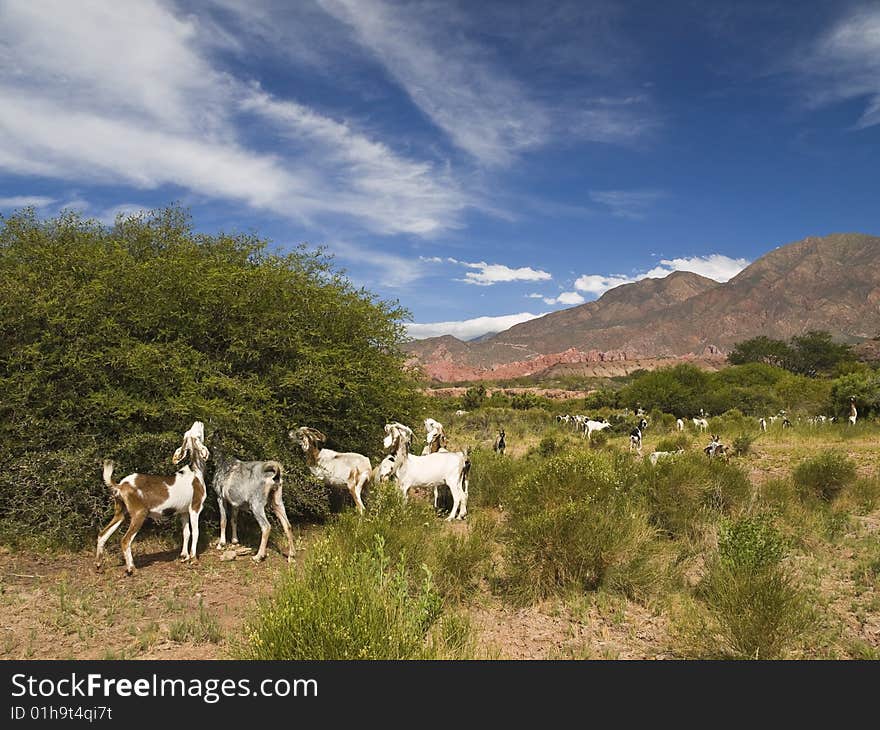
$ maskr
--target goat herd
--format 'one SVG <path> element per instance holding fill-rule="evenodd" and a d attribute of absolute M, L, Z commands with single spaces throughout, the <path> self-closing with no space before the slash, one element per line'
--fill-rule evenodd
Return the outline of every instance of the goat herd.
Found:
<path fill-rule="evenodd" d="M 425 419 L 426 445 L 419 455 L 410 452 L 415 437 L 411 428 L 394 421 L 384 426 L 383 448 L 387 455 L 374 469 L 368 457 L 357 453 L 337 452 L 323 447 L 327 437 L 317 429 L 305 426 L 289 431 L 288 436 L 302 448 L 309 471 L 328 486 L 347 488 L 359 512 L 364 513 L 363 490 L 370 483 L 395 479 L 405 499 L 411 487 L 433 488 L 435 509 L 438 504 L 438 489 L 446 485 L 450 491 L 453 503 L 447 520 L 466 518 L 470 462 L 469 451 L 449 451 L 443 425 L 432 418 Z M 97 537 L 96 569 L 101 569 L 105 544 L 128 516 L 130 521 L 121 543 L 128 576 L 135 571 L 131 545 L 147 517 L 157 520 L 175 515 L 180 519 L 183 535 L 181 561 L 196 560 L 199 535 L 199 517 L 206 499 L 204 468 L 211 454 L 205 443 L 204 423 L 196 420 L 183 436 L 182 442 L 171 458 L 175 465 L 188 460 L 172 477 L 133 473 L 114 483 L 113 478 L 114 462 L 107 460 L 103 466 L 103 479 L 114 499 L 114 516 Z M 215 468 L 212 483 L 218 501 L 220 520 L 219 550 L 226 547 L 227 507 L 231 510 L 231 541 L 238 544 L 237 521 L 239 510 L 249 511 L 260 525 L 261 542 L 253 561 L 265 560 L 270 528 L 265 508 L 270 507 L 282 525 L 288 544 L 288 561 L 294 560 L 293 534 L 282 499 L 282 465 L 278 460 L 244 461 L 225 455 L 215 435 L 212 445 Z M 613 426 L 605 418 L 595 419 L 580 415 L 557 415 L 556 423 L 572 426 L 590 440 L 593 433 Z M 649 425 L 643 409 L 635 411 L 639 423 L 630 431 L 629 448 L 641 456 L 643 434 Z M 716 434 L 703 450 L 708 457 L 729 458 L 729 450 Z M 757 419 L 761 432 L 781 418 L 783 428 L 793 425 L 783 410 L 775 416 Z M 699 416 L 691 419 L 697 432 L 707 432 L 709 424 L 702 409 Z M 651 464 L 683 452 L 679 451 L 654 451 L 649 456 Z M 494 451 L 504 454 L 507 436 L 502 428 L 494 441 Z M 819 416 L 808 419 L 813 426 L 834 422 L 834 418 Z M 849 424 L 855 425 L 858 415 L 854 397 L 850 404 Z M 676 430 L 685 431 L 685 420 L 677 418 Z"/>
<path fill-rule="evenodd" d="M 435 509 L 438 503 L 438 489 L 445 485 L 452 493 L 453 505 L 447 520 L 464 519 L 467 513 L 469 457 L 467 452 L 449 452 L 443 425 L 431 418 L 425 420 L 427 443 L 421 455 L 409 453 L 415 435 L 410 428 L 398 422 L 386 423 L 383 444 L 387 456 L 374 469 L 368 457 L 357 453 L 334 451 L 323 447 L 327 437 L 317 429 L 305 426 L 289 431 L 288 436 L 302 448 L 309 471 L 329 486 L 347 488 L 360 514 L 364 512 L 363 491 L 368 483 L 395 479 L 405 498 L 412 487 L 433 487 Z M 117 482 L 113 480 L 114 463 L 108 459 L 103 465 L 103 481 L 110 488 L 114 503 L 114 516 L 97 537 L 96 569 L 101 570 L 105 544 L 128 515 L 129 525 L 121 544 L 128 576 L 135 572 L 131 544 L 147 518 L 158 520 L 176 515 L 180 519 L 183 535 L 181 561 L 196 560 L 199 535 L 199 518 L 206 499 L 205 465 L 212 455 L 205 443 L 204 423 L 196 420 L 184 434 L 181 445 L 171 457 L 175 465 L 187 461 L 172 477 L 133 473 Z M 265 558 L 271 526 L 265 512 L 269 506 L 283 527 L 288 544 L 288 562 L 293 560 L 294 548 L 293 534 L 282 499 L 282 465 L 278 460 L 244 461 L 225 455 L 215 436 L 212 445 L 215 467 L 212 484 L 218 500 L 220 523 L 219 549 L 226 548 L 227 506 L 231 511 L 231 541 L 237 545 L 237 518 L 240 510 L 249 511 L 262 529 L 260 547 L 252 559 L 259 562 Z M 506 445 L 503 429 L 495 441 L 495 450 L 503 453 Z"/>

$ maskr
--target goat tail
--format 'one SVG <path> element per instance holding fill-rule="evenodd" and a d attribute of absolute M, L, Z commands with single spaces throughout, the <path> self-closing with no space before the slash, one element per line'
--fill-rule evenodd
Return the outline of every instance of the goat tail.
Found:
<path fill-rule="evenodd" d="M 468 488 L 468 477 L 471 466 L 470 453 L 471 449 L 467 448 L 465 452 L 465 457 L 461 473 L 460 481 L 462 490 L 467 494 Z"/>
<path fill-rule="evenodd" d="M 112 481 L 112 476 L 115 466 L 114 462 L 107 458 L 103 463 L 103 470 L 102 474 L 104 483 L 109 487 L 114 498 L 120 497 L 120 485 Z"/>
<path fill-rule="evenodd" d="M 282 480 L 283 472 L 283 468 L 280 462 L 272 460 L 265 462 L 263 469 L 264 475 L 271 476 L 272 481 L 279 484 Z"/>

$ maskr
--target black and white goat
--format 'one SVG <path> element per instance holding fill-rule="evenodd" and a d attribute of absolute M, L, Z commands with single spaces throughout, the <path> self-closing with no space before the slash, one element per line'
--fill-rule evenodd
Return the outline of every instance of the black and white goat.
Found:
<path fill-rule="evenodd" d="M 635 450 L 640 456 L 642 452 L 642 431 L 638 426 L 630 432 L 630 451 Z"/>
<path fill-rule="evenodd" d="M 496 437 L 495 441 L 493 445 L 493 450 L 497 453 L 503 455 L 506 448 L 506 438 L 504 429 L 502 428 Z"/>
<path fill-rule="evenodd" d="M 133 541 L 147 518 L 158 520 L 173 515 L 179 515 L 183 533 L 183 544 L 180 556 L 181 561 L 196 560 L 199 531 L 198 521 L 206 496 L 204 473 L 205 464 L 211 454 L 204 444 L 204 424 L 196 420 L 184 434 L 181 446 L 173 454 L 172 461 L 175 465 L 188 458 L 189 462 L 172 476 L 161 476 L 136 473 L 129 474 L 117 483 L 112 478 L 114 463 L 110 459 L 103 462 L 103 480 L 110 489 L 114 501 L 115 515 L 97 536 L 96 569 L 100 570 L 103 563 L 103 551 L 106 543 L 128 515 L 130 520 L 129 526 L 122 540 L 122 550 L 126 565 L 126 575 L 132 575 L 135 569 L 131 548 Z"/>

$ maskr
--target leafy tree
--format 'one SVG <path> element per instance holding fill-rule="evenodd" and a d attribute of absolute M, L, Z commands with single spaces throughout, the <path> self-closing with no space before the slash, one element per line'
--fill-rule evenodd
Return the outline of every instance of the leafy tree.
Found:
<path fill-rule="evenodd" d="M 749 363 L 762 363 L 776 367 L 789 368 L 794 359 L 794 353 L 789 345 L 782 341 L 769 338 L 765 336 L 760 336 L 737 343 L 727 358 L 731 364 L 738 365 Z"/>
<path fill-rule="evenodd" d="M 803 335 L 792 337 L 791 344 L 794 354 L 792 365 L 790 369 L 802 374 L 812 376 L 831 373 L 839 364 L 854 359 L 849 345 L 834 342 L 831 333 L 824 331 L 811 330 Z"/>
<path fill-rule="evenodd" d="M 124 470 L 167 472 L 180 435 L 197 418 L 232 435 L 244 458 L 280 458 L 291 472 L 301 471 L 302 459 L 285 434 L 293 424 L 309 424 L 327 433 L 331 447 L 377 454 L 385 420 L 405 420 L 417 411 L 414 376 L 403 369 L 404 310 L 351 285 L 324 254 L 301 246 L 288 253 L 270 251 L 267 242 L 253 235 L 195 233 L 187 211 L 171 208 L 102 225 L 71 213 L 40 221 L 31 209 L 0 220 L 0 531 L 6 537 L 37 525 L 46 534 L 46 513 L 52 510 L 58 534 L 70 539 L 92 532 L 109 504 L 99 473 L 100 459 L 112 455 Z"/>
<path fill-rule="evenodd" d="M 467 390 L 462 398 L 461 405 L 463 409 L 472 410 L 479 408 L 483 403 L 486 398 L 486 387 L 482 384 L 478 384 L 467 389 Z"/>

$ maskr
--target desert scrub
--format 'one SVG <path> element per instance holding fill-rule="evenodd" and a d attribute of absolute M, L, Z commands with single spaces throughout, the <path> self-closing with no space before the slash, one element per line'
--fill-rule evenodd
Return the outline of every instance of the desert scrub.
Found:
<path fill-rule="evenodd" d="M 766 514 L 722 522 L 716 554 L 709 561 L 706 572 L 695 591 L 696 600 L 685 610 L 677 613 L 673 620 L 676 651 L 685 655 L 714 658 L 753 659 L 773 659 L 783 657 L 811 621 L 805 598 L 783 562 L 787 549 L 784 539 Z"/>
<path fill-rule="evenodd" d="M 714 522 L 747 502 L 751 491 L 751 485 L 744 471 L 734 464 L 727 464 L 719 459 L 709 460 L 702 453 L 684 453 L 677 458 L 660 460 L 655 466 L 643 465 L 643 484 L 652 524 L 670 537 L 696 537 L 706 522 Z"/>
<path fill-rule="evenodd" d="M 222 637 L 222 633 L 217 619 L 205 609 L 200 599 L 198 615 L 177 620 L 169 626 L 169 639 L 174 642 L 179 643 L 190 641 L 197 643 L 219 643 Z"/>
<path fill-rule="evenodd" d="M 846 487 L 854 482 L 856 478 L 856 465 L 851 459 L 841 452 L 834 450 L 826 450 L 814 457 L 801 462 L 794 470 L 792 475 L 795 484 L 802 497 L 809 498 L 816 498 L 826 501 L 831 501 Z"/>
<path fill-rule="evenodd" d="M 733 456 L 745 456 L 749 454 L 752 446 L 758 435 L 756 435 L 743 432 L 735 437 L 732 443 Z"/>
<path fill-rule="evenodd" d="M 655 449 L 657 451 L 666 451 L 689 450 L 692 445 L 691 437 L 683 432 L 675 435 L 665 437 L 659 441 Z"/>
<path fill-rule="evenodd" d="M 419 581 L 412 580 L 402 560 L 392 560 L 381 537 L 377 537 L 373 545 L 361 552 L 346 555 L 328 539 L 316 544 L 300 573 L 290 571 L 283 576 L 273 595 L 259 606 L 256 618 L 246 627 L 245 638 L 235 651 L 239 658 L 281 660 L 420 659 L 434 658 L 439 650 L 438 644 L 428 641 L 428 634 L 440 615 L 442 600 L 426 566 Z"/>
<path fill-rule="evenodd" d="M 469 505 L 485 507 L 497 507 L 503 503 L 507 491 L 522 468 L 517 460 L 509 456 L 503 456 L 492 451 L 480 449 L 473 452 L 470 457 L 471 461 L 471 468 L 469 476 Z"/>
<path fill-rule="evenodd" d="M 495 525 L 491 518 L 484 515 L 469 517 L 470 525 L 466 532 L 459 534 L 445 530 L 436 530 L 430 544 L 427 562 L 432 571 L 438 590 L 445 599 L 463 601 L 473 596 L 478 588 L 480 579 L 488 573 L 491 562 L 494 546 Z"/>
<path fill-rule="evenodd" d="M 514 599 L 529 601 L 572 590 L 594 590 L 601 586 L 635 595 L 649 591 L 659 572 L 651 569 L 656 550 L 655 531 L 649 524 L 647 513 L 633 495 L 637 474 L 632 461 L 623 455 L 589 452 L 555 457 L 540 465 L 517 482 L 508 501 L 508 520 L 501 534 L 507 569 L 504 585 Z"/>

